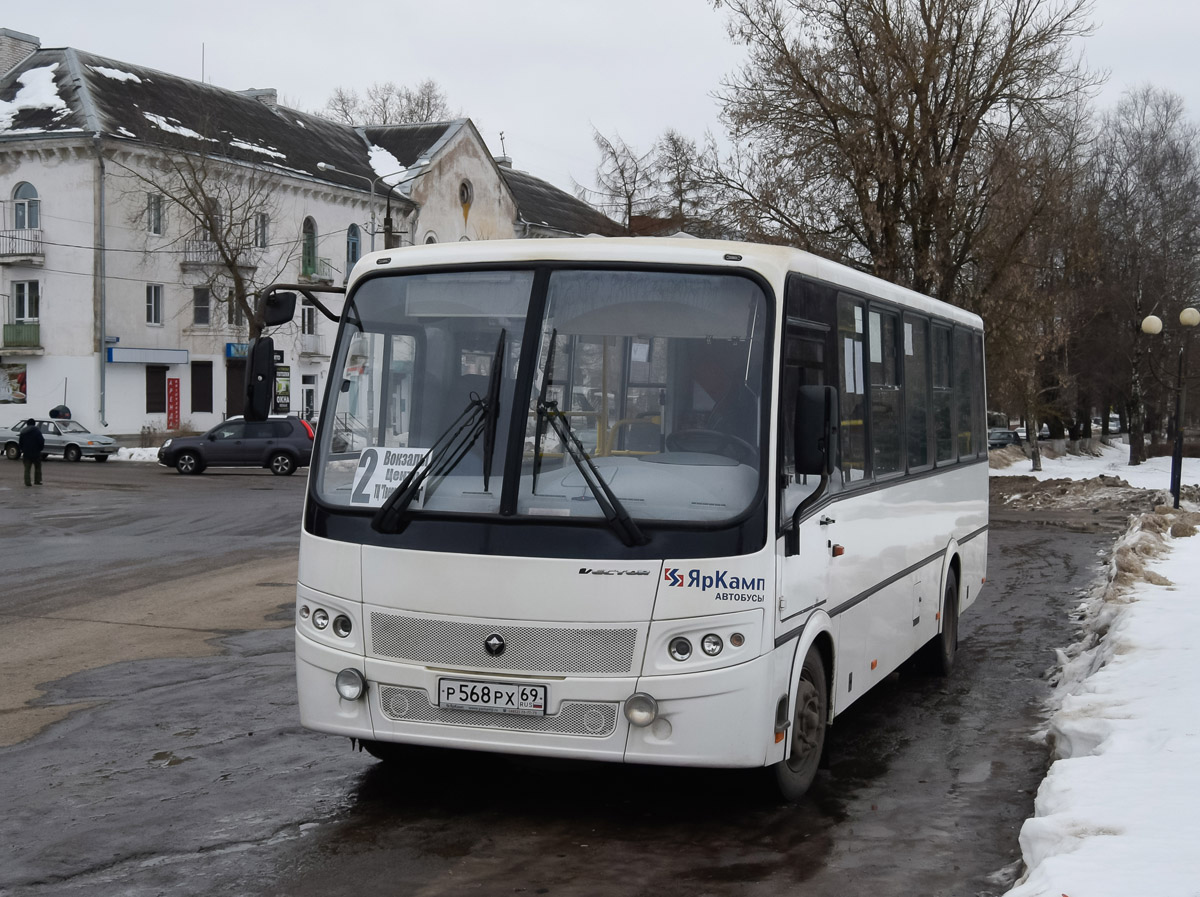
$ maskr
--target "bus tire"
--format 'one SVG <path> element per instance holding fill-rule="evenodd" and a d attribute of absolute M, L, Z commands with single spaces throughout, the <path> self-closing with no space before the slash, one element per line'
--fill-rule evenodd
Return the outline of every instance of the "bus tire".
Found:
<path fill-rule="evenodd" d="M 942 609 L 942 631 L 923 647 L 922 665 L 928 674 L 940 677 L 948 677 L 952 671 L 956 658 L 958 639 L 958 593 L 957 578 L 954 570 L 949 570 Z"/>
<path fill-rule="evenodd" d="M 815 778 L 823 754 L 829 711 L 828 686 L 824 662 L 818 650 L 814 646 L 806 655 L 796 687 L 795 710 L 789 732 L 789 752 L 786 758 L 774 766 L 775 780 L 779 794 L 788 802 L 798 801 L 807 791 Z"/>

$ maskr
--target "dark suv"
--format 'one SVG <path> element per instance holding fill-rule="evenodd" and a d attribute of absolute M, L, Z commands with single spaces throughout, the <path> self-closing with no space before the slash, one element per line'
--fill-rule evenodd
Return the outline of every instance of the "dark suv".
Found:
<path fill-rule="evenodd" d="M 202 435 L 168 439 L 158 451 L 158 462 L 164 466 L 173 467 L 182 474 L 202 473 L 207 467 L 239 466 L 264 467 L 281 476 L 291 475 L 298 466 L 307 466 L 310 462 L 315 434 L 308 422 L 296 416 L 270 418 L 260 422 L 247 421 L 240 417 L 230 418 Z"/>

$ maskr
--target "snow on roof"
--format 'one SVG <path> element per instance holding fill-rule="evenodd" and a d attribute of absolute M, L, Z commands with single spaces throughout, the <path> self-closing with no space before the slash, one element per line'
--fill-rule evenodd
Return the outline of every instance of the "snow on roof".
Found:
<path fill-rule="evenodd" d="M 89 68 L 102 76 L 119 81 L 131 81 L 137 83 L 142 83 L 142 79 L 134 74 L 113 68 L 95 65 L 90 65 Z"/>
<path fill-rule="evenodd" d="M 408 169 L 389 151 L 375 144 L 370 144 L 368 151 L 368 162 L 378 178 L 390 186 L 395 186 L 405 179 Z"/>
<path fill-rule="evenodd" d="M 71 110 L 59 94 L 54 75 L 59 63 L 52 63 L 48 65 L 29 69 L 17 76 L 16 81 L 22 85 L 11 101 L 0 100 L 0 131 L 10 130 L 18 113 L 24 110 L 50 110 L 56 113 L 54 120 L 67 116 Z M 25 128 L 20 133 L 34 132 L 41 129 Z"/>
<path fill-rule="evenodd" d="M 211 142 L 215 142 L 212 138 L 208 138 L 198 132 L 186 127 L 177 119 L 142 111 L 142 115 L 155 126 L 166 132 L 198 140 L 207 140 Z"/>

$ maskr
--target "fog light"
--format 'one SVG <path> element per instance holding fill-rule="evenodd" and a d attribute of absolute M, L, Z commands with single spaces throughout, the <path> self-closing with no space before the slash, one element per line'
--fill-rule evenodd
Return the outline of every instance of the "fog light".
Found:
<path fill-rule="evenodd" d="M 730 642 L 733 647 L 737 648 L 742 646 L 745 640 L 743 634 L 739 632 L 735 632 L 730 637 Z"/>
<path fill-rule="evenodd" d="M 334 634 L 341 638 L 347 638 L 350 634 L 352 630 L 352 624 L 350 619 L 343 615 L 339 615 L 333 620 L 332 630 Z"/>
<path fill-rule="evenodd" d="M 624 715 L 631 725 L 638 727 L 646 727 L 651 725 L 657 717 L 658 711 L 657 701 L 650 695 L 643 693 L 635 693 L 626 700 L 624 706 Z"/>
<path fill-rule="evenodd" d="M 312 615 L 312 624 L 319 630 L 323 630 L 329 625 L 329 617 L 327 612 L 322 609 L 316 609 Z"/>
<path fill-rule="evenodd" d="M 309 619 L 311 612 L 309 606 L 304 605 L 299 609 L 299 614 L 300 618 L 305 620 Z"/>
<path fill-rule="evenodd" d="M 668 652 L 673 659 L 677 661 L 684 661 L 688 659 L 692 652 L 692 646 L 689 640 L 683 637 L 676 637 L 670 641 L 668 648 Z"/>
<path fill-rule="evenodd" d="M 713 634 L 704 635 L 701 645 L 703 651 L 706 655 L 713 656 L 719 655 L 724 646 L 723 641 L 719 635 Z"/>
<path fill-rule="evenodd" d="M 345 700 L 356 700 L 362 696 L 366 688 L 366 684 L 362 674 L 357 670 L 350 667 L 339 672 L 336 677 L 335 686 L 338 693 Z"/>

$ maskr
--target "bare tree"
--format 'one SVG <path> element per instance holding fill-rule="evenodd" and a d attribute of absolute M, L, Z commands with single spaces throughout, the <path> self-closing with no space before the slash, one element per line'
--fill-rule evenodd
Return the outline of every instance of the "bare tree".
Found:
<path fill-rule="evenodd" d="M 208 287 L 217 313 L 224 312 L 226 320 L 239 328 L 243 321 L 252 340 L 263 331 L 263 315 L 257 298 L 260 290 L 277 279 L 299 249 L 299 240 L 278 235 L 277 198 L 282 179 L 278 173 L 246 160 L 229 135 L 215 126 L 193 139 L 186 137 L 145 148 L 145 155 L 130 157 L 121 154 L 111 159 L 127 180 L 126 193 L 138 195 L 133 205 L 137 216 L 148 214 L 147 205 L 154 205 L 176 234 L 172 245 L 187 267 L 199 277 L 192 285 Z"/>
<path fill-rule="evenodd" d="M 1174 374 L 1154 379 L 1150 356 L 1171 357 L 1179 349 L 1180 327 L 1170 325 L 1183 307 L 1196 301 L 1200 292 L 1200 140 L 1196 126 L 1187 119 L 1181 97 L 1149 86 L 1127 93 L 1113 112 L 1104 117 L 1094 159 L 1094 189 L 1102 226 L 1100 234 L 1103 247 L 1096 297 L 1106 310 L 1110 324 L 1109 361 L 1126 374 L 1124 397 L 1130 426 L 1130 464 L 1143 461 L 1145 409 L 1149 398 L 1160 408 L 1165 402 L 1165 387 L 1173 386 Z M 1141 319 L 1154 313 L 1169 323 L 1163 336 L 1150 338 L 1140 332 Z"/>
<path fill-rule="evenodd" d="M 373 83 L 361 97 L 354 89 L 336 87 L 321 113 L 335 122 L 356 126 L 422 123 L 448 120 L 459 116 L 451 108 L 444 92 L 434 80 L 426 79 L 414 87 L 400 86 L 390 81 Z"/>
<path fill-rule="evenodd" d="M 658 194 L 654 168 L 654 149 L 642 153 L 631 147 L 617 134 L 611 139 L 594 130 L 593 138 L 601 157 L 596 172 L 594 190 L 575 184 L 576 192 L 580 199 L 589 202 L 620 222 L 629 231 L 635 215 L 654 214 L 658 208 Z"/>
<path fill-rule="evenodd" d="M 748 62 L 729 79 L 722 94 L 725 120 L 736 150 L 710 172 L 749 233 L 812 248 L 941 298 L 954 298 L 1006 173 L 1017 170 L 996 161 L 1035 134 L 1073 120 L 1076 99 L 1094 80 L 1072 55 L 1072 40 L 1089 32 L 1087 0 L 714 0 L 730 11 L 730 35 L 748 48 Z"/>
<path fill-rule="evenodd" d="M 669 128 L 655 145 L 652 174 L 657 183 L 658 214 L 678 230 L 695 236 L 717 238 L 738 236 L 722 225 L 716 205 L 716 193 L 703 176 L 702 152 L 695 141 Z"/>

